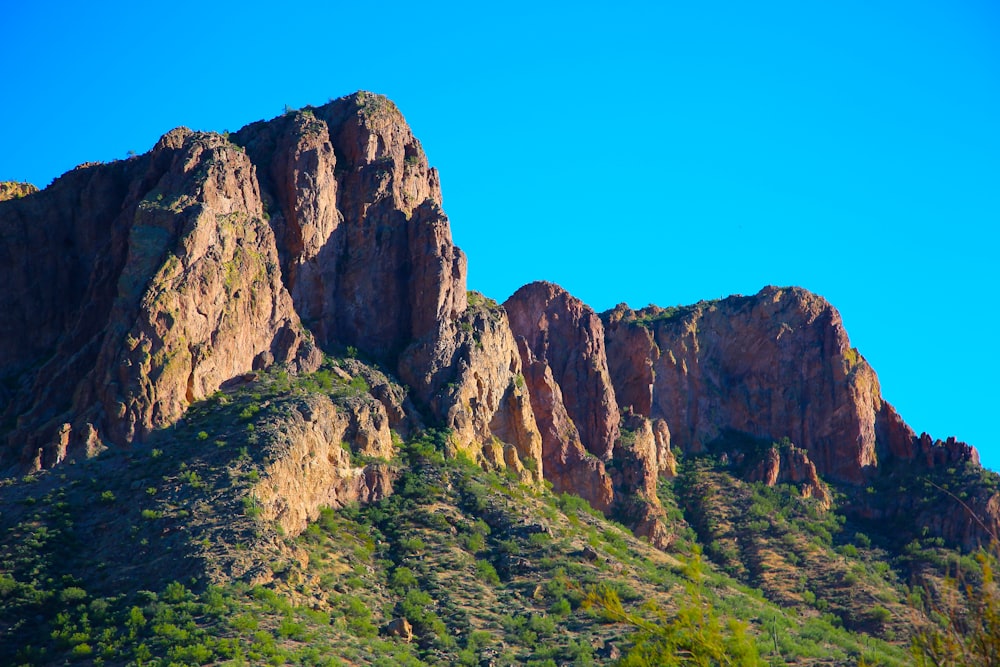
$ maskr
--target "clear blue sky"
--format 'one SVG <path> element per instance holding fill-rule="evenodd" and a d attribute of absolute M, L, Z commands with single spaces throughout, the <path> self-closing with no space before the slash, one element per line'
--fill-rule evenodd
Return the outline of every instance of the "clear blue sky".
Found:
<path fill-rule="evenodd" d="M 879 373 L 884 394 L 916 430 L 965 439 L 979 448 L 987 465 L 1000 470 L 1000 445 L 994 425 L 1000 382 L 997 350 L 1000 224 L 1000 8 L 990 0 L 880 2 L 623 2 L 609 3 L 169 3 L 7 3 L 0 26 L 0 56 L 5 78 L 0 109 L 0 179 L 28 180 L 42 186 L 81 161 L 123 159 L 129 150 L 144 152 L 175 125 L 220 131 L 362 89 L 385 93 L 399 105 L 440 174 L 455 241 L 469 254 L 469 286 L 502 301 L 521 284 L 537 279 L 556 281 L 600 311 L 617 303 L 669 305 L 756 291 L 766 284 L 800 285 L 827 297 L 841 312 L 852 340 Z"/>

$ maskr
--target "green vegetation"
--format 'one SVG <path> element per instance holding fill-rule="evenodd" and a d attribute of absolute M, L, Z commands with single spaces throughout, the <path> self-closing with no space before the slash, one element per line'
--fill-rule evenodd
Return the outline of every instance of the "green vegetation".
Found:
<path fill-rule="evenodd" d="M 264 492 L 290 419 L 325 397 L 340 411 L 373 404 L 368 389 L 388 380 L 378 370 L 354 358 L 328 359 L 316 373 L 298 376 L 276 368 L 192 406 L 183 422 L 155 434 L 145 448 L 105 455 L 0 485 L 0 664 L 170 664 L 605 665 L 620 651 L 619 664 L 885 664 L 977 664 L 973 639 L 998 635 L 994 556 L 959 554 L 935 537 L 902 535 L 898 553 L 877 528 L 848 518 L 840 508 L 857 498 L 834 497 L 831 505 L 803 495 L 804 487 L 745 482 L 730 453 L 738 449 L 748 458 L 793 445 L 730 437 L 703 456 L 683 458 L 676 480 L 661 480 L 658 491 L 674 541 L 666 552 L 655 550 L 575 496 L 521 483 L 514 476 L 484 470 L 465 455 L 450 457 L 452 434 L 432 428 L 397 444 L 390 460 L 367 458 L 350 450 L 352 466 L 386 466 L 392 473 L 394 492 L 367 505 L 324 509 L 296 535 L 265 519 L 275 514 Z M 958 468 L 928 482 L 943 489 L 975 471 Z M 928 620 L 910 647 L 914 622 Z M 892 483 L 924 484 L 900 475 Z"/>
<path fill-rule="evenodd" d="M 968 569 L 953 577 L 946 578 L 937 590 L 938 595 L 925 601 L 927 614 L 932 621 L 925 624 L 913 639 L 912 652 L 916 664 L 921 667 L 942 666 L 965 667 L 997 665 L 1000 660 L 1000 588 L 994 576 L 1000 561 L 1000 545 L 995 541 L 989 550 L 981 550 L 977 556 L 978 568 Z"/>

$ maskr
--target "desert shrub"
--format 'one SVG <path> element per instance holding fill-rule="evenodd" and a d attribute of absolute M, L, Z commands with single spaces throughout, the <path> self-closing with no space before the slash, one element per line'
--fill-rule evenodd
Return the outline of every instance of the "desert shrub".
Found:
<path fill-rule="evenodd" d="M 1000 561 L 1000 546 L 995 542 L 990 551 L 979 553 L 978 559 L 981 570 L 981 582 L 972 582 L 961 576 L 946 579 L 942 596 L 935 601 L 928 601 L 925 609 L 938 623 L 928 623 L 917 633 L 910 649 L 918 667 L 987 667 L 1000 665 L 1000 588 L 994 574 Z M 933 600 L 932 591 L 926 590 L 918 597 Z"/>
<path fill-rule="evenodd" d="M 479 579 L 489 584 L 496 585 L 500 583 L 500 578 L 494 566 L 489 561 L 483 560 L 476 560 L 476 572 Z"/>

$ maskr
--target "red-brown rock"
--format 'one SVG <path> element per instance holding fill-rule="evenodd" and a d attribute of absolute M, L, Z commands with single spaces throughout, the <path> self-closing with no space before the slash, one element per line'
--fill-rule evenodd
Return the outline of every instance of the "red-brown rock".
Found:
<path fill-rule="evenodd" d="M 603 323 L 593 310 L 558 286 L 550 283 L 536 282 L 519 289 L 504 304 L 509 316 L 511 329 L 517 339 L 522 339 L 532 358 L 549 366 L 554 380 L 560 387 L 567 414 L 574 424 L 586 450 L 601 460 L 607 460 L 619 435 L 619 411 L 608 369 Z"/>
<path fill-rule="evenodd" d="M 13 289 L 3 291 L 13 313 L 0 332 L 0 359 L 6 371 L 19 377 L 23 391 L 4 407 L 7 415 L 21 414 L 9 442 L 17 444 L 20 463 L 54 464 L 69 452 L 99 449 L 98 441 L 123 444 L 177 420 L 189 403 L 213 391 L 226 380 L 261 365 L 309 354 L 298 318 L 281 283 L 273 234 L 263 217 L 253 166 L 242 151 L 218 135 L 197 134 L 181 129 L 165 135 L 150 154 L 129 161 L 76 169 L 38 195 L 6 204 L 0 212 L 7 253 L 22 258 L 17 246 L 33 245 L 40 262 L 16 261 L 1 268 Z M 40 369 L 29 366 L 37 358 L 48 358 Z M 37 331 L 26 345 L 23 331 Z"/>
<path fill-rule="evenodd" d="M 275 202 L 271 223 L 278 236 L 284 278 L 301 318 L 323 348 L 352 346 L 392 366 L 407 344 L 435 333 L 440 323 L 459 316 L 466 308 L 465 255 L 452 243 L 447 217 L 443 214 L 437 171 L 429 167 L 422 149 L 393 103 L 380 95 L 357 93 L 316 108 L 249 125 L 233 136 L 258 166 L 265 200 Z"/>
<path fill-rule="evenodd" d="M 815 466 L 808 456 L 806 451 L 792 445 L 774 446 L 766 450 L 764 454 L 748 472 L 746 476 L 747 481 L 762 482 L 768 486 L 787 483 L 797 485 L 803 498 L 814 498 L 820 501 L 823 509 L 829 509 L 832 500 L 827 486 L 820 480 Z"/>
<path fill-rule="evenodd" d="M 630 314 L 619 309 L 608 316 L 617 325 L 609 328 L 609 349 L 620 351 L 610 365 L 619 371 L 614 380 L 626 388 L 633 384 L 642 360 L 641 348 L 653 362 L 654 383 L 649 415 L 667 420 L 675 445 L 686 451 L 699 452 L 726 428 L 774 440 L 787 437 L 807 450 L 820 473 L 836 480 L 860 484 L 877 465 L 876 418 L 883 406 L 875 373 L 850 345 L 838 312 L 823 299 L 804 290 L 767 287 L 754 297 L 732 297 L 716 302 L 704 302 L 679 311 L 651 308 Z M 650 341 L 635 332 L 636 328 L 646 328 L 653 334 Z"/>
<path fill-rule="evenodd" d="M 412 388 L 416 402 L 454 431 L 454 444 L 475 459 L 483 457 L 490 463 L 498 467 L 527 465 L 530 470 L 534 461 L 534 472 L 525 476 L 539 482 L 543 475 L 542 440 L 522 373 L 522 365 L 504 309 L 478 294 L 475 300 L 459 318 L 442 320 L 434 332 L 417 341 L 404 351 L 399 363 L 399 377 Z M 483 449 L 483 445 L 495 441 L 500 442 L 500 449 Z M 506 444 L 514 449 L 505 452 Z"/>

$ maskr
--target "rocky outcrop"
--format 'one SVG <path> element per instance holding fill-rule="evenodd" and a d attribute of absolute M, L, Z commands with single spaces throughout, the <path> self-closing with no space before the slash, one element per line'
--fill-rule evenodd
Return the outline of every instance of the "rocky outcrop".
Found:
<path fill-rule="evenodd" d="M 9 445 L 0 449 L 0 470 L 48 467 L 75 455 L 91 455 L 109 446 L 126 448 L 178 420 L 190 404 L 254 369 L 282 363 L 293 373 L 317 368 L 326 353 L 362 357 L 380 366 L 337 371 L 364 377 L 373 398 L 351 406 L 353 423 L 326 412 L 318 423 L 302 414 L 292 438 L 319 452 L 319 441 L 341 436 L 372 456 L 390 457 L 388 428 L 407 436 L 428 424 L 452 429 L 451 447 L 490 467 L 513 469 L 527 483 L 549 479 L 557 491 L 575 492 L 661 545 L 667 541 L 656 493 L 657 480 L 677 473 L 672 446 L 695 454 L 731 430 L 769 442 L 786 438 L 797 447 L 772 449 L 747 474 L 768 484 L 791 482 L 818 498 L 826 491 L 819 478 L 861 487 L 891 461 L 932 469 L 979 461 L 975 450 L 962 442 L 917 437 L 881 395 L 874 371 L 850 344 L 836 309 L 804 289 L 767 287 L 758 294 L 672 309 L 618 307 L 601 316 L 554 284 L 534 283 L 520 289 L 502 306 L 466 289 L 466 259 L 452 241 L 436 173 L 396 107 L 383 97 L 363 92 L 250 125 L 229 136 L 174 129 L 144 155 L 108 164 L 83 164 L 39 193 L 24 184 L 0 184 L 0 432 Z M 327 502 L 379 494 L 384 482 L 373 469 L 364 480 L 331 473 L 302 493 L 320 498 L 322 483 L 340 489 Z M 313 474 L 301 466 L 312 454 L 293 454 L 277 477 Z M 323 450 L 334 469 L 349 467 L 339 450 Z M 287 521 L 298 526 L 310 512 L 295 510 Z M 293 492 L 290 487 L 270 492 L 275 499 Z"/>
<path fill-rule="evenodd" d="M 780 484 L 792 484 L 798 487 L 803 498 L 816 498 L 823 509 L 829 509 L 832 500 L 829 490 L 819 477 L 816 468 L 806 451 L 790 444 L 769 447 L 748 466 L 749 470 L 745 476 L 748 481 L 761 482 L 771 487 Z"/>
<path fill-rule="evenodd" d="M 432 421 L 454 429 L 456 446 L 497 466 L 513 466 L 535 481 L 541 479 L 541 439 L 521 375 L 520 359 L 503 310 L 480 305 L 468 311 L 464 255 L 452 242 L 436 175 L 396 107 L 384 97 L 359 92 L 330 103 L 250 125 L 228 137 L 177 130 L 166 135 L 149 154 L 118 163 L 81 167 L 41 194 L 6 206 L 0 215 L 6 234 L 0 253 L 12 258 L 5 301 L 14 316 L 0 325 L 0 360 L 5 377 L 1 408 L 8 419 L 21 415 L 11 441 L 24 444 L 17 459 L 42 466 L 52 465 L 74 450 L 91 452 L 108 444 L 125 445 L 175 421 L 189 404 L 249 369 L 296 360 L 300 368 L 314 368 L 320 359 L 311 342 L 331 353 L 354 349 L 398 373 L 411 385 L 413 404 L 384 390 L 380 396 L 395 426 L 405 432 L 422 423 L 415 405 Z M 22 344 L 23 330 L 40 330 L 27 350 Z M 45 259 L 28 267 L 29 247 Z M 66 248 L 73 251 L 68 261 L 56 257 Z"/>
<path fill-rule="evenodd" d="M 305 366 L 317 363 L 309 332 L 328 348 L 355 347 L 393 366 L 400 351 L 414 340 L 432 336 L 466 309 L 465 258 L 451 242 L 447 220 L 441 211 L 438 179 L 396 108 L 383 97 L 360 93 L 319 108 L 252 125 L 228 138 L 179 130 L 167 134 L 149 154 L 118 163 L 86 166 L 66 175 L 40 195 L 8 203 L 0 213 L 0 255 L 10 259 L 0 271 L 8 287 L 1 298 L 10 315 L 0 326 L 0 364 L 5 378 L 1 408 L 8 421 L 19 416 L 11 442 L 19 443 L 19 461 L 51 465 L 85 438 L 123 445 L 175 420 L 189 403 L 250 368 L 302 358 Z M 24 331 L 36 332 L 26 346 Z"/>
<path fill-rule="evenodd" d="M 619 411 L 608 369 L 603 326 L 599 317 L 590 308 L 561 288 L 551 283 L 538 282 L 522 287 L 504 303 L 515 338 L 524 340 L 524 346 L 533 359 L 542 361 L 551 368 L 553 378 L 561 388 L 566 411 L 576 428 L 585 449 L 602 461 L 608 459 L 619 434 Z"/>
<path fill-rule="evenodd" d="M 26 359 L 48 357 L 41 368 L 11 364 L 25 392 L 5 406 L 6 415 L 20 414 L 11 442 L 20 444 L 20 460 L 48 466 L 94 439 L 122 445 L 175 421 L 190 403 L 217 389 L 226 380 L 257 366 L 311 356 L 311 346 L 280 280 L 274 236 L 264 219 L 253 166 L 242 151 L 219 136 L 180 129 L 167 134 L 148 155 L 121 163 L 77 169 L 61 179 L 43 194 L 11 203 L 0 211 L 7 246 L 35 244 L 42 263 L 4 265 L 16 288 L 5 292 L 16 314 L 0 334 L 0 358 L 9 359 L 23 349 L 23 330 L 39 329 Z"/>
<path fill-rule="evenodd" d="M 351 502 L 371 503 L 391 493 L 392 478 L 387 464 L 373 463 L 361 466 L 352 465 L 351 454 L 386 457 L 392 455 L 393 448 L 387 417 L 380 403 L 369 398 L 360 400 L 361 405 L 351 405 L 349 410 L 340 410 L 326 397 L 311 395 L 301 401 L 291 413 L 264 435 L 269 460 L 260 479 L 249 492 L 250 503 L 258 508 L 262 518 L 279 524 L 286 535 L 295 536 L 304 530 L 307 522 L 318 518 L 321 506 L 340 508 Z"/>
<path fill-rule="evenodd" d="M 273 202 L 271 222 L 279 242 L 283 278 L 299 315 L 322 347 L 331 350 L 353 347 L 394 369 L 413 391 L 413 401 L 435 421 L 454 430 L 456 447 L 495 465 L 520 467 L 530 459 L 528 478 L 541 479 L 541 439 L 523 387 L 515 382 L 521 364 L 502 309 L 488 309 L 480 296 L 478 306 L 467 311 L 465 255 L 452 243 L 448 221 L 442 211 L 437 171 L 429 167 L 422 149 L 393 103 L 381 96 L 359 93 L 325 105 L 248 126 L 233 136 L 259 167 L 264 201 Z"/>
<path fill-rule="evenodd" d="M 620 413 L 609 371 L 603 324 L 598 316 L 587 306 L 554 284 L 539 282 L 521 288 L 505 302 L 522 361 L 533 409 L 542 434 L 542 453 L 545 475 L 556 491 L 576 493 L 602 511 L 620 517 L 656 545 L 664 546 L 670 539 L 661 521 L 662 513 L 655 485 L 661 471 L 672 475 L 676 467 L 669 449 L 669 431 L 664 423 L 652 424 L 648 418 L 631 414 L 623 437 Z"/>
<path fill-rule="evenodd" d="M 878 464 L 879 452 L 907 449 L 907 435 L 898 429 L 875 427 L 887 421 L 892 409 L 882 400 L 874 371 L 850 344 L 838 313 L 827 301 L 802 289 L 769 287 L 752 297 L 732 297 L 716 302 L 703 302 L 685 309 L 660 309 L 652 307 L 636 312 L 620 307 L 604 316 L 609 320 L 609 348 L 617 353 L 611 362 L 616 385 L 635 395 L 636 378 L 648 379 L 644 364 L 651 363 L 653 378 L 649 415 L 667 420 L 675 445 L 686 451 L 699 452 L 725 429 L 733 429 L 760 438 L 788 438 L 806 450 L 822 476 L 859 485 Z M 637 328 L 649 331 L 645 337 Z"/>
<path fill-rule="evenodd" d="M 458 448 L 497 467 L 527 468 L 526 478 L 540 481 L 543 474 L 542 440 L 522 375 L 522 365 L 504 309 L 480 295 L 475 295 L 472 304 L 459 319 L 441 321 L 437 330 L 412 344 L 403 354 L 400 363 L 399 377 L 413 389 L 416 400 L 454 432 L 453 441 Z"/>
<path fill-rule="evenodd" d="M 566 410 L 561 388 L 554 378 L 551 369 L 546 362 L 535 358 L 521 339 L 521 347 L 525 381 L 528 388 L 532 409 L 536 417 L 541 434 L 543 467 L 546 480 L 550 482 L 557 493 L 574 493 L 587 500 L 594 508 L 606 512 L 610 511 L 614 500 L 612 481 L 603 461 L 586 450 L 573 421 Z"/>
<path fill-rule="evenodd" d="M 258 167 L 264 198 L 271 210 L 271 224 L 278 238 L 284 279 L 300 316 L 322 347 L 354 347 L 393 367 L 401 351 L 412 341 L 435 333 L 440 323 L 456 318 L 466 307 L 465 256 L 451 241 L 449 223 L 442 210 L 437 171 L 429 167 L 422 149 L 393 103 L 382 96 L 361 92 L 324 105 L 247 126 L 232 136 Z"/>
<path fill-rule="evenodd" d="M 621 423 L 621 439 L 615 444 L 611 474 L 616 492 L 616 514 L 640 536 L 648 538 L 653 545 L 664 549 L 672 539 L 663 522 L 665 514 L 657 494 L 657 484 L 660 477 L 671 478 L 676 475 L 676 462 L 669 448 L 669 432 L 663 420 L 653 420 L 628 412 Z"/>
<path fill-rule="evenodd" d="M 0 202 L 21 198 L 38 191 L 38 188 L 31 184 L 26 182 L 4 181 L 0 181 Z"/>
<path fill-rule="evenodd" d="M 654 342 L 652 331 L 647 327 L 635 325 L 633 312 L 626 305 L 622 304 L 602 316 L 606 334 L 607 362 L 618 402 L 624 409 L 632 409 L 636 414 L 652 415 L 652 400 L 655 377 L 654 364 L 659 360 L 659 349 Z"/>
<path fill-rule="evenodd" d="M 543 463 L 546 477 L 558 492 L 568 491 L 578 493 L 597 508 L 607 512 L 613 500 L 611 479 L 604 467 L 618 436 L 619 414 L 607 370 L 601 323 L 592 310 L 557 286 L 549 283 L 533 283 L 518 290 L 503 304 L 510 319 L 510 326 L 517 341 L 534 412 L 541 428 Z"/>

